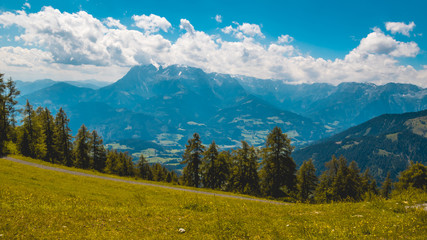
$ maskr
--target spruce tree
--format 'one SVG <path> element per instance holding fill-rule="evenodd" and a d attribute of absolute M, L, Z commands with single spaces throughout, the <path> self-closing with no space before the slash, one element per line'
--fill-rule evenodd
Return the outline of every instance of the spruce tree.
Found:
<path fill-rule="evenodd" d="M 208 148 L 203 154 L 202 165 L 201 167 L 203 187 L 210 188 L 214 189 L 218 187 L 217 181 L 218 171 L 216 164 L 216 163 L 218 156 L 218 148 L 214 141 L 213 140 L 211 144 Z"/>
<path fill-rule="evenodd" d="M 96 170 L 101 171 L 105 168 L 106 156 L 106 152 L 104 147 L 102 138 L 99 136 L 95 130 L 93 130 L 91 134 L 91 139 L 90 143 L 91 147 L 91 153 L 92 159 L 91 164 L 92 162 L 92 168 Z"/>
<path fill-rule="evenodd" d="M 360 188 L 362 196 L 363 195 L 365 195 L 365 197 L 370 197 L 378 194 L 378 190 L 376 185 L 376 181 L 370 173 L 370 169 L 368 168 L 367 168 L 361 177 Z"/>
<path fill-rule="evenodd" d="M 18 147 L 21 153 L 25 156 L 43 159 L 46 153 L 46 146 L 43 140 L 44 138 L 44 132 L 43 132 L 37 115 L 29 101 L 27 99 L 26 105 L 23 112 L 24 116 L 23 121 L 22 119 L 22 124 L 19 129 L 18 142 Z"/>
<path fill-rule="evenodd" d="M 171 183 L 177 184 L 178 182 L 178 177 L 175 171 L 168 171 L 167 175 L 166 182 Z"/>
<path fill-rule="evenodd" d="M 149 164 L 145 158 L 143 154 L 141 154 L 139 158 L 139 160 L 136 166 L 138 176 L 145 180 L 153 180 L 153 174 L 151 168 Z"/>
<path fill-rule="evenodd" d="M 397 189 L 401 189 L 416 188 L 426 191 L 427 191 L 427 166 L 426 166 L 421 163 L 416 163 L 410 162 L 410 164 L 408 168 L 402 172 L 401 172 L 399 176 L 398 181 L 396 184 Z"/>
<path fill-rule="evenodd" d="M 155 163 L 152 167 L 153 176 L 153 180 L 156 181 L 166 181 L 168 171 L 159 163 Z"/>
<path fill-rule="evenodd" d="M 85 125 L 83 124 L 78 131 L 74 144 L 75 145 L 74 150 L 74 166 L 79 168 L 88 169 L 90 166 L 90 144 L 91 138 L 89 133 Z"/>
<path fill-rule="evenodd" d="M 204 146 L 203 146 L 198 133 L 194 133 L 193 138 L 188 140 L 188 144 L 186 144 L 186 149 L 183 156 L 183 160 L 180 164 L 186 164 L 183 170 L 183 180 L 185 185 L 190 186 L 199 187 L 200 183 L 200 168 L 202 155 L 204 150 Z"/>
<path fill-rule="evenodd" d="M 231 180 L 232 188 L 235 191 L 246 194 L 255 195 L 259 195 L 260 191 L 259 182 L 259 177 L 257 172 L 258 166 L 258 156 L 254 147 L 249 145 L 246 141 L 242 141 L 242 148 L 237 150 L 233 151 L 233 167 Z"/>
<path fill-rule="evenodd" d="M 219 153 L 217 158 L 215 162 L 216 176 L 214 183 L 213 181 L 214 187 L 216 189 L 226 189 L 227 187 L 228 181 L 230 177 L 231 171 L 231 156 L 229 151 L 223 151 Z"/>
<path fill-rule="evenodd" d="M 15 127 L 16 120 L 15 119 L 15 115 L 16 111 L 14 107 L 18 103 L 15 99 L 20 93 L 16 88 L 15 81 L 14 83 L 10 77 L 6 83 L 3 78 L 4 74 L 0 74 L 0 156 L 6 154 L 7 154 L 6 146 L 6 142 L 10 140 L 16 140 Z"/>
<path fill-rule="evenodd" d="M 7 132 L 7 126 L 9 125 L 8 114 L 6 110 L 7 93 L 6 92 L 6 83 L 4 82 L 3 75 L 5 75 L 0 73 L 0 156 L 6 154 L 6 150 Z"/>
<path fill-rule="evenodd" d="M 331 160 L 325 164 L 328 169 L 320 176 L 320 182 L 316 190 L 316 200 L 320 202 L 339 201 L 343 201 L 347 200 L 358 201 L 362 199 L 361 176 L 360 178 L 359 170 L 356 163 L 352 161 L 349 166 L 346 159 L 342 156 L 337 160 L 334 155 Z"/>
<path fill-rule="evenodd" d="M 116 167 L 118 164 L 118 154 L 117 150 L 107 150 L 107 158 L 105 166 L 104 172 L 111 174 L 117 174 L 116 169 L 118 168 Z"/>
<path fill-rule="evenodd" d="M 56 148 L 56 154 L 55 159 L 60 162 L 68 166 L 73 166 L 72 147 L 72 139 L 71 130 L 68 125 L 69 121 L 65 112 L 61 107 L 55 117 L 55 137 L 54 139 Z"/>
<path fill-rule="evenodd" d="M 320 177 L 320 180 L 318 185 L 315 191 L 315 200 L 318 202 L 328 202 L 330 201 L 334 198 L 332 189 L 331 187 L 336 176 L 339 168 L 339 163 L 337 158 L 333 155 L 331 160 L 325 163 L 326 170 L 324 171 Z"/>
<path fill-rule="evenodd" d="M 284 132 L 283 134 L 279 127 L 275 127 L 269 134 L 266 141 L 266 145 L 263 151 L 263 157 L 261 173 L 261 185 L 263 193 L 268 196 L 279 197 L 283 196 L 288 193 L 294 191 L 296 187 L 296 165 L 291 155 L 294 148 L 290 145 L 290 140 Z"/>
<path fill-rule="evenodd" d="M 331 185 L 333 196 L 332 200 L 336 201 L 351 200 L 360 200 L 360 178 L 358 175 L 358 169 L 355 165 L 355 161 L 351 163 L 350 167 L 349 167 L 345 158 L 341 156 L 338 160 L 339 164 L 338 171 Z"/>
<path fill-rule="evenodd" d="M 39 110 L 39 114 L 38 119 L 40 122 L 44 133 L 43 136 L 43 140 L 46 147 L 46 153 L 44 159 L 46 161 L 54 163 L 56 156 L 57 156 L 55 142 L 55 126 L 53 117 L 50 112 L 47 108 L 40 108 Z"/>
<path fill-rule="evenodd" d="M 392 182 L 390 176 L 390 172 L 388 172 L 386 177 L 381 187 L 381 196 L 387 199 L 389 198 L 391 193 L 392 187 Z"/>
<path fill-rule="evenodd" d="M 19 102 L 15 99 L 20 93 L 20 92 L 16 87 L 16 83 L 11 79 L 13 78 L 9 78 L 6 84 L 7 93 L 6 98 L 5 106 L 6 112 L 8 115 L 9 121 L 5 121 L 9 123 L 10 124 L 6 126 L 9 134 L 14 129 L 16 122 L 15 116 L 18 111 L 15 109 L 15 105 Z"/>
<path fill-rule="evenodd" d="M 307 160 L 309 161 L 304 161 L 297 173 L 297 183 L 298 197 L 301 201 L 305 201 L 309 200 L 309 197 L 312 196 L 316 188 L 318 183 L 318 179 L 316 175 L 316 170 L 313 163 L 312 159 Z"/>
<path fill-rule="evenodd" d="M 134 176 L 135 174 L 134 163 L 133 165 L 132 157 L 127 153 L 129 152 L 119 152 L 118 163 L 116 166 L 116 171 L 118 175 L 123 176 Z"/>

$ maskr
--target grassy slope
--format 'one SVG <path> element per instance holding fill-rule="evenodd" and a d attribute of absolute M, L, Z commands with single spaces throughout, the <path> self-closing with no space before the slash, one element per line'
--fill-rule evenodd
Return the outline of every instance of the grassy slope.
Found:
<path fill-rule="evenodd" d="M 390 201 L 375 200 L 371 202 L 316 205 L 297 204 L 287 205 L 278 205 L 217 197 L 144 186 L 115 182 L 92 178 L 77 176 L 40 169 L 0 159 L 0 239 L 28 238 L 113 239 L 142 239 L 146 238 L 163 239 L 227 239 L 232 238 L 269 239 L 304 238 L 336 239 L 349 238 L 423 239 L 427 234 L 427 215 L 425 211 L 413 208 L 406 209 L 404 205 L 414 205 L 405 195 Z M 414 196 L 417 202 L 426 201 L 426 194 Z M 179 228 L 187 229 L 185 234 L 178 233 Z"/>
<path fill-rule="evenodd" d="M 208 188 L 195 188 L 187 186 L 174 184 L 165 182 L 160 182 L 144 180 L 140 178 L 134 178 L 123 176 L 114 175 L 100 172 L 92 169 L 83 169 L 72 167 L 68 167 L 64 165 L 59 164 L 55 164 L 41 160 L 23 156 L 21 155 L 9 155 L 9 157 L 35 163 L 41 165 L 68 170 L 76 172 L 80 172 L 82 173 L 113 178 L 130 181 L 147 183 L 151 184 L 167 186 L 183 189 L 187 189 L 199 191 L 204 192 L 208 192 L 221 194 L 225 194 L 233 196 L 249 198 L 257 199 L 257 197 L 238 193 L 215 190 Z M 268 201 L 274 201 L 273 199 Z"/>

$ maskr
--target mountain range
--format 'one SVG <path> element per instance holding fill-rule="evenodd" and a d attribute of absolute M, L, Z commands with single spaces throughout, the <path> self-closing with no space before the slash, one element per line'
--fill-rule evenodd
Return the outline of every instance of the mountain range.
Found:
<path fill-rule="evenodd" d="M 60 82 L 49 79 L 40 79 L 42 80 L 38 80 L 31 82 L 21 81 L 19 80 L 15 81 L 17 87 L 20 91 L 22 95 L 26 95 L 33 92 L 52 86 Z M 94 89 L 98 89 L 105 86 L 106 86 L 112 83 L 94 80 L 84 80 L 82 81 L 60 81 L 66 83 L 67 83 L 74 86 Z"/>
<path fill-rule="evenodd" d="M 215 73 L 207 73 L 197 68 L 175 65 L 164 67 L 156 67 L 151 64 L 132 67 L 127 74 L 114 83 L 103 87 L 98 83 L 97 87 L 47 80 L 36 82 L 37 86 L 30 87 L 22 82 L 16 84 L 23 94 L 18 100 L 22 106 L 27 99 L 35 106 L 46 106 L 54 113 L 62 106 L 70 118 L 70 126 L 75 134 L 82 124 L 99 132 L 109 146 L 129 150 L 136 158 L 141 152 L 153 161 L 161 161 L 177 164 L 188 139 L 196 132 L 200 134 L 204 143 L 208 144 L 213 140 L 223 148 L 234 148 L 240 146 L 240 141 L 244 140 L 257 146 L 263 145 L 269 131 L 277 125 L 291 137 L 293 145 L 299 148 L 303 147 L 385 113 L 401 113 L 427 109 L 427 90 L 413 85 L 391 83 L 379 86 L 365 83 L 344 83 L 337 86 L 326 84 L 292 84 L 277 80 L 269 80 Z"/>

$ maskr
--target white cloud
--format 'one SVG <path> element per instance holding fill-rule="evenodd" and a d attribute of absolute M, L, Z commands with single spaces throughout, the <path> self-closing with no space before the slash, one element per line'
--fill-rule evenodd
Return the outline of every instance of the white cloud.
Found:
<path fill-rule="evenodd" d="M 180 22 L 180 29 L 184 29 L 186 31 L 191 34 L 194 34 L 195 32 L 195 30 L 191 23 L 186 19 L 181 19 Z"/>
<path fill-rule="evenodd" d="M 101 66 L 115 65 L 126 66 L 151 62 L 150 56 L 155 56 L 166 49 L 170 47 L 170 42 L 159 35 L 146 34 L 133 30 L 128 30 L 118 21 L 111 18 L 107 18 L 104 23 L 83 11 L 71 14 L 66 12 L 62 13 L 58 10 L 51 7 L 44 7 L 39 13 L 26 14 L 23 10 L 16 13 L 7 12 L 0 14 L 0 24 L 6 27 L 16 25 L 24 29 L 24 33 L 18 37 L 28 46 L 33 45 L 43 49 L 51 53 L 55 62 L 59 63 L 75 65 L 83 65 L 87 64 Z M 112 29 L 108 27 L 118 27 L 118 29 Z"/>
<path fill-rule="evenodd" d="M 389 55 L 395 57 L 414 57 L 418 54 L 420 50 L 418 46 L 415 42 L 409 42 L 407 43 L 398 41 L 394 39 L 390 36 L 385 35 L 384 33 L 377 29 L 374 29 L 374 32 L 370 33 L 367 37 L 362 39 L 359 46 L 354 50 L 358 54 L 362 55 L 371 54 L 380 54 Z"/>
<path fill-rule="evenodd" d="M 112 17 L 108 17 L 108 18 L 104 20 L 104 24 L 109 27 L 111 28 L 115 28 L 114 27 L 122 30 L 126 29 L 126 26 L 122 25 L 119 20 L 113 19 Z"/>
<path fill-rule="evenodd" d="M 231 25 L 220 30 L 224 33 L 230 34 L 239 39 L 232 41 L 226 41 L 218 34 L 210 34 L 196 30 L 188 20 L 181 19 L 179 28 L 183 30 L 175 42 L 165 39 L 158 31 L 171 29 L 172 25 L 153 24 L 157 21 L 146 21 L 142 31 L 128 29 L 116 19 L 108 18 L 102 21 L 83 11 L 72 13 L 61 12 L 50 7 L 45 7 L 40 12 L 28 14 L 24 11 L 0 13 L 0 28 L 17 26 L 23 29 L 15 36 L 9 36 L 26 44 L 20 47 L 0 47 L 0 67 L 15 79 L 26 79 L 49 78 L 61 80 L 91 79 L 114 80 L 119 79 L 132 65 L 158 63 L 163 65 L 182 64 L 201 68 L 206 71 L 250 76 L 254 77 L 283 79 L 299 83 L 327 82 L 333 84 L 344 82 L 370 82 L 380 84 L 391 82 L 412 83 L 427 87 L 427 69 L 417 70 L 410 66 L 404 66 L 399 63 L 399 58 L 417 56 L 421 50 L 415 42 L 400 42 L 376 28 L 361 40 L 359 45 L 342 59 L 328 60 L 301 54 L 292 43 L 293 38 L 288 35 L 280 35 L 276 41 L 268 42 L 264 39 L 260 41 L 264 36 L 259 25 L 244 23 Z"/>
<path fill-rule="evenodd" d="M 53 58 L 52 54 L 34 48 L 30 49 L 18 47 L 0 47 L 0 56 L 2 56 L 0 59 L 5 66 L 26 67 L 35 67 L 41 63 L 53 63 Z"/>
<path fill-rule="evenodd" d="M 131 18 L 135 21 L 135 25 L 140 28 L 145 30 L 146 32 L 153 33 L 163 30 L 165 32 L 167 32 L 169 28 L 171 28 L 172 25 L 170 23 L 166 18 L 162 17 L 152 14 L 148 15 L 150 16 L 144 15 L 135 15 Z"/>
<path fill-rule="evenodd" d="M 218 23 L 221 23 L 222 21 L 222 16 L 221 15 L 217 15 L 216 14 L 215 19 Z"/>
<path fill-rule="evenodd" d="M 409 37 L 409 32 L 411 32 L 415 26 L 415 23 L 413 22 L 406 24 L 402 22 L 386 22 L 386 27 L 387 31 L 391 31 L 391 33 L 396 34 L 394 33 L 399 33 Z"/>
<path fill-rule="evenodd" d="M 222 29 L 221 31 L 227 34 L 233 34 L 236 38 L 241 39 L 248 37 L 253 37 L 258 36 L 262 38 L 266 38 L 265 37 L 261 31 L 261 29 L 259 25 L 255 24 L 244 23 L 240 25 L 240 24 L 236 22 L 232 22 L 237 25 L 235 28 L 231 26 L 228 26 Z"/>
<path fill-rule="evenodd" d="M 49 79 L 62 80 L 75 80 L 96 79 L 113 82 L 123 76 L 128 71 L 128 67 L 110 66 L 78 65 L 61 64 L 55 63 L 54 58 L 51 53 L 33 48 L 28 49 L 19 47 L 0 47 L 0 69 L 4 70 L 7 77 L 11 77 L 16 80 L 33 80 L 49 78 Z"/>
<path fill-rule="evenodd" d="M 223 27 L 222 32 L 223 32 L 227 34 L 234 33 L 232 32 L 236 31 L 232 26 L 228 26 L 224 28 Z"/>
<path fill-rule="evenodd" d="M 256 24 L 243 23 L 243 24 L 238 26 L 238 29 L 244 33 L 244 34 L 252 37 L 256 36 L 260 36 L 260 37 L 264 38 L 264 36 L 261 31 L 260 26 Z"/>
<path fill-rule="evenodd" d="M 26 2 L 25 2 L 23 6 L 23 10 L 25 8 L 31 9 L 31 7 L 30 3 Z"/>
<path fill-rule="evenodd" d="M 288 35 L 282 35 L 278 37 L 278 42 L 279 44 L 283 43 L 288 44 L 292 42 L 293 42 L 294 38 Z"/>

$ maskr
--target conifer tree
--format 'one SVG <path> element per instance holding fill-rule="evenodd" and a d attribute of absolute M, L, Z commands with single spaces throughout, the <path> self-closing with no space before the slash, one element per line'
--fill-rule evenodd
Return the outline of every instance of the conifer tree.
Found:
<path fill-rule="evenodd" d="M 400 173 L 396 187 L 401 190 L 404 189 L 413 188 L 417 188 L 422 190 L 427 191 L 427 166 L 426 166 L 421 163 L 416 163 L 410 162 L 410 164 L 408 168 L 404 171 Z"/>
<path fill-rule="evenodd" d="M 360 171 L 355 161 L 352 161 L 348 167 L 347 164 L 342 164 L 338 170 L 337 176 L 332 186 L 335 191 L 335 196 L 339 197 L 333 200 L 354 200 L 358 201 L 362 199 L 361 182 Z M 342 157 L 345 161 L 346 161 L 344 157 Z"/>
<path fill-rule="evenodd" d="M 193 138 L 188 140 L 188 144 L 186 144 L 186 149 L 183 156 L 183 160 L 180 164 L 187 164 L 183 171 L 183 180 L 185 185 L 190 186 L 199 187 L 200 183 L 200 168 L 202 155 L 204 150 L 204 146 L 203 146 L 198 133 L 194 133 Z"/>
<path fill-rule="evenodd" d="M 107 150 L 107 158 L 105 166 L 104 172 L 111 174 L 117 174 L 116 169 L 117 169 L 118 161 L 119 163 L 118 156 L 119 155 L 117 151 L 117 150 L 113 149 L 115 150 Z"/>
<path fill-rule="evenodd" d="M 88 169 L 90 166 L 90 144 L 91 138 L 89 133 L 85 125 L 83 124 L 78 131 L 74 144 L 75 145 L 74 150 L 74 166 L 79 168 Z"/>
<path fill-rule="evenodd" d="M 166 182 L 171 183 L 177 184 L 178 182 L 178 177 L 175 171 L 168 171 L 167 175 Z"/>
<path fill-rule="evenodd" d="M 361 177 L 360 188 L 361 194 L 365 194 L 364 195 L 369 197 L 378 194 L 378 190 L 376 185 L 376 181 L 370 173 L 370 169 L 368 168 L 367 168 Z"/>
<path fill-rule="evenodd" d="M 392 182 L 390 176 L 390 172 L 388 172 L 386 177 L 381 187 L 381 196 L 387 199 L 389 198 L 391 193 L 392 187 Z"/>
<path fill-rule="evenodd" d="M 5 146 L 7 139 L 7 130 L 9 123 L 8 114 L 6 108 L 7 97 L 6 88 L 6 83 L 4 82 L 3 75 L 5 75 L 0 73 L 0 156 L 1 156 L 6 153 L 6 144 Z"/>
<path fill-rule="evenodd" d="M 253 146 L 249 146 L 247 142 L 242 141 L 242 148 L 237 150 L 233 151 L 233 165 L 232 175 L 231 179 L 232 189 L 241 193 L 253 195 L 259 195 L 260 191 L 259 182 L 259 177 L 257 172 L 258 166 L 258 157 L 255 149 Z"/>
<path fill-rule="evenodd" d="M 155 163 L 152 167 L 153 176 L 153 180 L 156 181 L 166 181 L 167 176 L 168 172 L 160 163 Z"/>
<path fill-rule="evenodd" d="M 213 183 L 215 189 L 226 189 L 227 187 L 228 181 L 230 177 L 231 171 L 231 156 L 229 151 L 223 151 L 219 153 L 217 158 L 215 162 L 216 175 L 215 180 Z"/>
<path fill-rule="evenodd" d="M 170 171 L 169 173 L 168 171 L 167 176 L 165 181 L 169 183 L 172 182 L 172 175 Z"/>
<path fill-rule="evenodd" d="M 16 140 L 15 127 L 16 120 L 15 119 L 15 115 L 16 111 L 14 107 L 18 103 L 15 99 L 20 93 L 16 88 L 15 82 L 10 78 L 5 82 L 3 78 L 4 74 L 0 74 L 0 156 L 7 153 L 6 150 L 6 142 L 10 140 Z"/>
<path fill-rule="evenodd" d="M 56 153 L 55 160 L 59 161 L 67 166 L 73 166 L 72 147 L 72 139 L 71 130 L 68 125 L 69 121 L 65 112 L 61 107 L 55 117 L 55 137 L 54 139 L 56 148 Z"/>
<path fill-rule="evenodd" d="M 327 169 L 320 178 L 320 182 L 316 190 L 316 200 L 320 202 L 339 201 L 350 200 L 354 200 L 358 201 L 362 199 L 361 183 L 361 179 L 357 165 L 353 160 L 349 166 L 346 159 L 342 156 L 337 160 L 334 155 L 331 160 L 325 164 Z"/>
<path fill-rule="evenodd" d="M 153 174 L 151 168 L 149 164 L 143 155 L 142 153 L 139 158 L 139 160 L 136 166 L 138 175 L 140 177 L 143 179 L 148 180 L 153 180 Z"/>
<path fill-rule="evenodd" d="M 216 166 L 216 163 L 218 155 L 218 148 L 214 141 L 212 141 L 212 142 L 208 149 L 203 153 L 202 165 L 201 167 L 203 187 L 215 189 L 218 181 L 217 182 L 218 170 Z"/>
<path fill-rule="evenodd" d="M 121 176 L 134 176 L 135 174 L 134 163 L 133 165 L 132 157 L 127 153 L 129 152 L 120 152 L 119 156 L 121 168 L 119 169 L 118 169 L 120 177 Z"/>
<path fill-rule="evenodd" d="M 18 111 L 15 109 L 15 105 L 19 102 L 15 99 L 20 93 L 20 92 L 16 87 L 16 83 L 11 79 L 13 78 L 9 78 L 6 84 L 7 93 L 6 98 L 5 106 L 6 112 L 8 115 L 9 121 L 6 121 L 6 123 L 9 122 L 8 129 L 7 127 L 8 131 L 9 132 L 13 131 L 14 128 L 16 123 L 16 119 L 15 118 Z"/>
<path fill-rule="evenodd" d="M 296 186 L 296 165 L 291 155 L 294 148 L 290 143 L 290 139 L 283 133 L 279 127 L 275 127 L 269 134 L 266 141 L 266 145 L 263 151 L 263 157 L 261 173 L 261 185 L 263 193 L 268 196 L 278 197 L 283 196 L 288 193 L 295 190 Z"/>
<path fill-rule="evenodd" d="M 105 168 L 106 156 L 106 152 L 104 147 L 102 138 L 99 136 L 95 130 L 93 130 L 91 134 L 91 139 L 90 143 L 91 147 L 92 164 L 92 168 L 96 170 L 101 171 Z"/>
<path fill-rule="evenodd" d="M 134 165 L 132 161 L 132 157 L 126 152 L 119 152 L 116 150 L 108 150 L 107 153 L 107 159 L 105 163 L 105 167 L 104 171 L 107 173 L 114 174 L 121 176 L 135 176 L 135 169 Z"/>
<path fill-rule="evenodd" d="M 40 121 L 44 135 L 43 133 L 43 141 L 46 147 L 46 153 L 43 160 L 54 163 L 55 159 L 57 155 L 56 152 L 55 139 L 55 126 L 53 117 L 50 112 L 47 108 L 38 108 L 38 121 Z"/>
<path fill-rule="evenodd" d="M 298 196 L 301 201 L 305 201 L 309 200 L 309 198 L 314 192 L 316 188 L 318 183 L 318 179 L 316 175 L 316 170 L 313 163 L 312 159 L 307 160 L 309 161 L 304 161 L 297 173 L 297 184 Z"/>
<path fill-rule="evenodd" d="M 41 159 L 45 156 L 46 152 L 46 146 L 43 140 L 44 138 L 44 134 L 41 127 L 39 122 L 37 120 L 37 115 L 27 99 L 26 105 L 23 112 L 24 116 L 22 121 L 22 125 L 19 129 L 18 143 L 18 147 L 21 153 L 25 156 L 36 158 L 41 158 Z"/>

